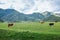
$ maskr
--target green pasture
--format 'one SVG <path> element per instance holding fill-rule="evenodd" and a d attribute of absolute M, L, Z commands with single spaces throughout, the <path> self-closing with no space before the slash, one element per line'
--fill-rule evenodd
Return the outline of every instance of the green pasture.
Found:
<path fill-rule="evenodd" d="M 15 24 L 11 27 L 8 27 L 8 23 L 4 22 L 6 23 L 0 23 L 0 40 L 60 40 L 60 22 L 55 23 L 55 21 L 53 26 L 49 26 L 49 23 L 51 22 L 46 22 L 42 24 L 39 22 L 26 22 L 14 23 Z"/>

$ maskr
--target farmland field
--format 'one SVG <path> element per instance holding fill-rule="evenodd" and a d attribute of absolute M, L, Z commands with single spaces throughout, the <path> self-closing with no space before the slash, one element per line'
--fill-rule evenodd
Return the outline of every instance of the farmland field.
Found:
<path fill-rule="evenodd" d="M 0 23 L 0 40 L 60 40 L 60 22 L 56 23 L 54 23 L 54 25 L 50 27 L 49 24 L 51 22 L 46 22 L 42 24 L 38 22 L 22 22 L 18 23 L 13 23 L 15 24 L 11 27 L 6 26 L 9 24 L 7 23 Z"/>

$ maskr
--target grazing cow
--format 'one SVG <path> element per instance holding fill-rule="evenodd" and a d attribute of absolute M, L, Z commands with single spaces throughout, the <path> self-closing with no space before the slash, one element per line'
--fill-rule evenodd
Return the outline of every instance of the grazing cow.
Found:
<path fill-rule="evenodd" d="M 50 26 L 53 26 L 55 24 L 53 23 L 49 23 Z"/>
<path fill-rule="evenodd" d="M 39 22 L 42 24 L 45 22 L 43 21 Z"/>
<path fill-rule="evenodd" d="M 58 21 L 55 21 L 56 24 Z"/>
<path fill-rule="evenodd" d="M 8 26 L 9 27 L 13 26 L 13 23 L 9 23 Z"/>

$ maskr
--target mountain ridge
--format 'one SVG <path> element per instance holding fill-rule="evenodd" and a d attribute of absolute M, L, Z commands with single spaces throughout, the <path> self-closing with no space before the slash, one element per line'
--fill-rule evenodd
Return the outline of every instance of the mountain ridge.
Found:
<path fill-rule="evenodd" d="M 46 12 L 40 13 L 39 12 L 35 12 L 31 14 L 24 14 L 24 13 L 21 13 L 17 11 L 15 9 L 0 9 L 0 21 L 3 21 L 3 22 L 20 22 L 20 21 L 32 21 L 33 23 L 34 21 L 40 21 L 40 20 L 44 20 L 47 21 L 47 18 L 51 17 L 52 14 L 52 12 L 48 12 L 47 10 Z M 53 17 L 59 18 L 58 17 L 53 15 Z M 42 14 L 47 13 L 45 15 Z M 60 17 L 59 17 L 60 18 Z M 46 20 L 45 19 L 46 19 Z M 58 19 L 59 20 L 59 19 Z"/>

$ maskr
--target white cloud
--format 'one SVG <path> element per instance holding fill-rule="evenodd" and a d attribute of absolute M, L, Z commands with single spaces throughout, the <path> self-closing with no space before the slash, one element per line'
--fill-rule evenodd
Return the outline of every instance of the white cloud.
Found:
<path fill-rule="evenodd" d="M 0 3 L 4 3 L 5 4 L 0 4 L 0 8 L 4 8 L 4 9 L 8 8 L 12 8 L 24 13 L 26 13 L 26 14 L 38 11 L 38 12 L 51 11 L 51 12 L 56 11 L 57 8 L 57 11 L 59 6 L 60 8 L 60 5 L 58 5 L 58 0 L 57 1 L 55 0 L 0 0 Z"/>

